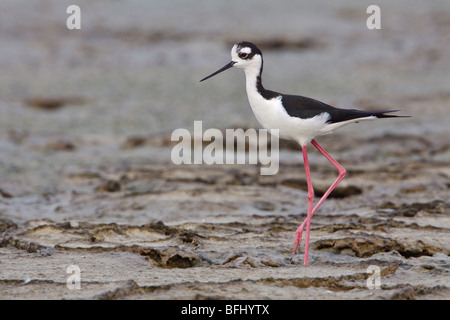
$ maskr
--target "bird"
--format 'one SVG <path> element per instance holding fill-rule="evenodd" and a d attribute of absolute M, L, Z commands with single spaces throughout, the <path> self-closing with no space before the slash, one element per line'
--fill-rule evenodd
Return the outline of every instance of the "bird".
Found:
<path fill-rule="evenodd" d="M 349 124 L 365 120 L 372 120 L 378 118 L 385 118 L 408 117 L 390 114 L 401 110 L 368 111 L 353 109 L 343 109 L 332 106 L 312 98 L 298 95 L 285 94 L 265 89 L 262 83 L 263 63 L 263 56 L 261 51 L 254 43 L 243 41 L 234 44 L 231 51 L 231 61 L 218 70 L 200 80 L 202 82 L 220 73 L 233 67 L 243 69 L 245 73 L 246 83 L 246 91 L 251 108 L 258 122 L 267 130 L 277 129 L 278 134 L 278 138 L 296 141 L 299 145 L 302 151 L 306 176 L 308 204 L 306 218 L 296 230 L 294 244 L 291 255 L 291 262 L 300 247 L 302 239 L 302 234 L 306 227 L 305 246 L 303 263 L 306 267 L 309 262 L 309 250 L 311 218 L 330 194 L 344 178 L 347 170 L 316 142 L 316 137 L 332 133 L 337 129 Z M 309 165 L 307 149 L 308 144 L 314 146 L 338 171 L 338 176 L 335 180 L 314 206 L 314 192 Z"/>

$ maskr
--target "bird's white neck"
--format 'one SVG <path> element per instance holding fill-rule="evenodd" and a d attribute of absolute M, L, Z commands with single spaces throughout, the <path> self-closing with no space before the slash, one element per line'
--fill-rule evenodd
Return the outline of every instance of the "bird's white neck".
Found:
<path fill-rule="evenodd" d="M 249 99 L 250 101 L 252 96 L 256 95 L 261 96 L 261 91 L 264 90 L 261 80 L 262 70 L 262 60 L 260 64 L 256 64 L 249 66 L 244 69 L 246 78 L 246 89 Z"/>

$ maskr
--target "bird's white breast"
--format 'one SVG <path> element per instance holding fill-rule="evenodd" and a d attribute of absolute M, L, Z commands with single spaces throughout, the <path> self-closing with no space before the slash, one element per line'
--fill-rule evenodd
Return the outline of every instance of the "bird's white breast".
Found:
<path fill-rule="evenodd" d="M 309 142 L 316 136 L 325 134 L 330 132 L 323 132 L 324 127 L 326 127 L 326 122 L 329 118 L 329 113 L 323 113 L 312 118 L 304 119 L 292 117 L 287 113 L 282 104 L 281 96 L 279 96 L 269 100 L 265 99 L 256 89 L 256 85 L 247 82 L 247 93 L 250 105 L 254 113 L 256 118 L 265 129 L 279 129 L 279 137 L 284 139 L 293 140 L 302 145 L 304 145 Z"/>

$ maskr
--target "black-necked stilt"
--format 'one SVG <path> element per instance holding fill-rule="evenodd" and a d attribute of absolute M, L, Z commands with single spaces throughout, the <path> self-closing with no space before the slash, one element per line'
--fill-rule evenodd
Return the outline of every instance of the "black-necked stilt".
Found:
<path fill-rule="evenodd" d="M 243 68 L 246 76 L 246 89 L 250 105 L 257 119 L 265 129 L 278 129 L 279 137 L 284 139 L 293 140 L 299 143 L 302 149 L 308 190 L 308 202 L 307 217 L 297 230 L 294 246 L 292 252 L 292 258 L 297 251 L 301 241 L 303 231 L 306 225 L 306 233 L 304 265 L 308 264 L 310 230 L 311 218 L 324 201 L 345 176 L 346 170 L 323 149 L 313 138 L 327 134 L 345 125 L 363 120 L 371 120 L 377 118 L 399 117 L 399 116 L 385 114 L 398 111 L 399 110 L 373 111 L 366 111 L 351 109 L 342 109 L 336 108 L 311 98 L 300 96 L 283 94 L 265 89 L 262 84 L 263 59 L 261 50 L 252 43 L 244 41 L 234 45 L 231 51 L 232 61 L 220 69 L 200 81 L 205 80 L 232 67 Z M 332 163 L 339 171 L 338 177 L 313 208 L 314 195 L 307 153 L 307 146 L 309 142 Z"/>

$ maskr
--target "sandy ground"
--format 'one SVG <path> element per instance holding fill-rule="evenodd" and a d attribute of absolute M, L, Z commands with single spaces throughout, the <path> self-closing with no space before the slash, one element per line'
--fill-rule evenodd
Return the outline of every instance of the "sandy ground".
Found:
<path fill-rule="evenodd" d="M 450 299 L 450 230 L 450 113 L 450 5 L 447 0 L 428 3 L 416 1 L 378 1 L 382 9 L 382 30 L 369 30 L 365 27 L 367 3 L 355 5 L 353 1 L 316 1 L 310 5 L 287 1 L 270 4 L 258 1 L 238 2 L 225 6 L 203 0 L 188 8 L 180 2 L 161 3 L 78 1 L 82 11 L 82 30 L 65 29 L 67 1 L 34 1 L 28 7 L 11 0 L 0 4 L 0 150 L 0 299 Z M 171 132 L 178 127 L 193 131 L 193 120 L 203 120 L 203 128 L 258 128 L 245 96 L 242 71 L 233 70 L 199 85 L 198 80 L 227 63 L 232 42 L 246 39 L 261 45 L 265 60 L 264 86 L 274 90 L 310 96 L 341 107 L 396 109 L 412 118 L 378 120 L 350 126 L 317 140 L 348 170 L 345 179 L 312 219 L 310 266 L 303 266 L 303 245 L 293 261 L 289 260 L 296 229 L 305 217 L 307 200 L 305 177 L 299 148 L 289 143 L 280 144 L 280 170 L 276 175 L 261 176 L 259 165 L 173 165 L 170 156 L 174 143 L 170 141 Z M 311 170 L 317 198 L 333 182 L 338 172 L 317 152 L 310 148 Z M 74 277 L 70 265 L 79 270 L 80 289 L 71 287 Z M 378 271 L 379 288 L 370 288 Z"/>

